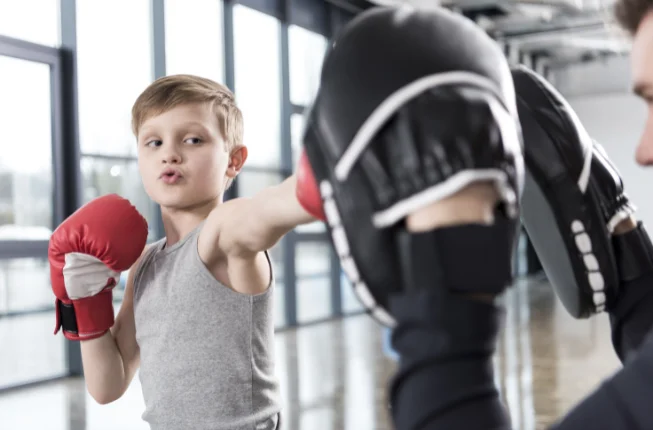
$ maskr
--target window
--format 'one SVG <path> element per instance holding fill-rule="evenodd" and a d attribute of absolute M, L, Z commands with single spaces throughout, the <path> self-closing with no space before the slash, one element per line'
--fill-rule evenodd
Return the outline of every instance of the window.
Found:
<path fill-rule="evenodd" d="M 79 102 L 79 125 L 84 202 L 108 193 L 116 193 L 128 199 L 146 218 L 150 227 L 150 241 L 157 238 L 154 230 L 156 213 L 155 207 L 143 189 L 138 172 L 136 158 L 136 140 L 131 131 L 131 109 L 137 97 L 153 80 L 152 62 L 151 18 L 150 1 L 117 0 L 103 3 L 77 1 L 78 72 Z M 116 23 L 120 23 L 120 31 L 116 31 Z"/>
<path fill-rule="evenodd" d="M 296 245 L 295 253 L 297 278 L 297 321 L 302 323 L 330 317 L 332 313 L 331 292 L 332 285 L 330 275 L 330 247 L 329 243 L 311 242 L 301 242 Z"/>
<path fill-rule="evenodd" d="M 224 78 L 223 51 L 222 2 L 218 0 L 195 0 L 191 2 L 184 0 L 165 0 L 165 28 L 166 50 L 166 74 L 193 74 L 223 83 Z"/>
<path fill-rule="evenodd" d="M 84 203 L 106 194 L 115 193 L 129 200 L 148 221 L 149 231 L 149 240 L 157 240 L 155 228 L 156 218 L 160 215 L 155 211 L 155 207 L 144 190 L 138 170 L 137 161 L 128 159 L 122 160 L 115 160 L 84 156 L 81 160 L 81 168 L 84 186 L 83 191 L 83 199 Z"/>
<path fill-rule="evenodd" d="M 0 56 L 0 116 L 1 120 L 0 125 L 0 240 L 40 239 L 48 240 L 51 232 L 53 215 L 52 210 L 53 199 L 50 70 L 49 65 Z M 29 97 L 25 92 L 29 87 Z"/>
<path fill-rule="evenodd" d="M 22 312 L 42 309 L 52 307 L 54 301 L 50 284 L 49 271 L 49 266 L 46 260 L 33 258 L 26 258 L 22 259 L 0 259 L 0 315 L 12 312 Z"/>
<path fill-rule="evenodd" d="M 65 375 L 66 371 L 65 344 L 65 339 L 61 333 L 53 335 L 56 320 L 54 310 L 48 313 L 27 315 L 4 319 L 0 325 L 0 339 L 2 339 L 3 354 L 0 354 L 0 389 L 7 387 L 20 385 L 34 381 Z M 29 333 L 29 343 L 25 338 L 25 333 Z M 8 350 L 12 353 L 3 353 Z"/>
<path fill-rule="evenodd" d="M 238 195 L 241 197 L 251 197 L 267 187 L 277 185 L 285 179 L 280 173 L 274 172 L 250 170 L 245 168 L 237 177 L 235 183 L 237 183 L 238 189 Z"/>
<path fill-rule="evenodd" d="M 310 104 L 317 91 L 319 82 L 322 65 L 327 46 L 327 40 L 321 35 L 291 24 L 289 32 L 290 90 L 291 103 L 298 105 L 305 106 Z"/>
<path fill-rule="evenodd" d="M 55 0 L 0 0 L 0 35 L 6 36 L 44 45 L 56 47 L 60 45 L 59 16 L 59 1 Z"/>
<path fill-rule="evenodd" d="M 311 104 L 318 88 L 323 59 L 327 45 L 327 40 L 321 35 L 310 31 L 298 26 L 292 25 L 289 28 L 289 60 L 290 82 L 290 93 L 291 103 L 297 106 L 305 107 Z M 301 151 L 303 134 L 305 125 L 305 113 L 292 113 L 291 118 L 291 150 L 293 158 L 293 166 L 297 165 Z M 323 232 L 327 229 L 322 221 L 300 226 L 295 230 L 300 233 L 317 232 Z"/>
<path fill-rule="evenodd" d="M 55 325 L 55 316 L 53 310 L 46 313 L 16 316 L 0 319 L 0 339 L 2 339 L 3 351 L 8 351 L 8 354 L 0 354 L 0 388 L 22 384 L 36 380 L 59 376 L 65 373 L 64 337 L 52 335 Z M 0 315 L 10 312 L 20 312 L 53 307 L 53 298 L 49 280 L 49 265 L 46 259 L 0 259 Z M 26 342 L 24 338 L 26 332 L 30 334 L 30 341 Z"/>
<path fill-rule="evenodd" d="M 296 113 L 291 115 L 291 146 L 293 157 L 293 166 L 297 165 L 303 144 L 304 126 L 305 128 L 306 119 L 305 114 L 298 114 Z"/>
<path fill-rule="evenodd" d="M 110 2 L 77 1 L 78 80 L 79 92 L 79 127 L 81 152 L 86 153 L 120 155 L 136 155 L 135 139 L 131 131 L 131 108 L 137 97 L 151 82 L 153 76 L 151 50 L 151 24 L 150 1 L 115 0 Z"/>
<path fill-rule="evenodd" d="M 280 60 L 280 46 L 279 41 L 280 25 L 277 19 L 241 5 L 235 5 L 233 9 L 234 23 L 235 83 L 235 96 L 244 117 L 244 142 L 249 151 L 247 165 L 279 168 L 281 160 L 280 153 L 280 115 L 281 93 Z"/>
<path fill-rule="evenodd" d="M 360 311 L 364 309 L 358 298 L 355 293 L 352 285 L 347 277 L 342 270 L 340 280 L 341 289 L 342 309 L 343 313 L 352 313 Z"/>

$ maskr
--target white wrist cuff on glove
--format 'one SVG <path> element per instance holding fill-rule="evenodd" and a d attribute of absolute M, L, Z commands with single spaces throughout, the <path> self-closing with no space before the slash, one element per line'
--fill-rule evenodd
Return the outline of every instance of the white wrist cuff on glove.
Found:
<path fill-rule="evenodd" d="M 65 264 L 63 271 L 65 285 L 68 296 L 73 300 L 96 295 L 112 283 L 117 284 L 119 276 L 119 272 L 114 271 L 107 267 L 101 260 L 87 254 L 79 253 L 69 253 L 65 255 Z"/>

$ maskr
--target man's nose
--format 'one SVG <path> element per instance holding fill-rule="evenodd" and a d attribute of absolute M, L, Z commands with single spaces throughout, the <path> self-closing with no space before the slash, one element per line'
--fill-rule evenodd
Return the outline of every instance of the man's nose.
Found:
<path fill-rule="evenodd" d="M 644 166 L 648 166 L 653 165 L 653 114 L 650 114 L 645 128 L 642 135 L 638 146 L 636 150 L 636 160 L 639 165 Z"/>

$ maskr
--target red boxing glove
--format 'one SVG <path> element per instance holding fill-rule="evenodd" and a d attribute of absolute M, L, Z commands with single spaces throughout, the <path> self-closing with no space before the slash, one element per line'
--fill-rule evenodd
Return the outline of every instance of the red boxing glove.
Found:
<path fill-rule="evenodd" d="M 65 337 L 70 340 L 88 340 L 100 337 L 109 330 L 114 323 L 114 312 L 112 300 L 112 289 L 117 283 L 121 272 L 129 269 L 139 258 L 145 246 L 148 233 L 147 222 L 129 201 L 113 194 L 95 199 L 79 209 L 62 223 L 51 236 L 48 253 L 52 288 L 56 297 L 56 320 L 55 335 L 61 328 Z"/>
<path fill-rule="evenodd" d="M 304 209 L 311 215 L 323 221 L 327 220 L 326 219 L 323 208 L 323 204 L 317 183 L 307 156 L 304 150 L 302 150 L 296 174 L 297 179 L 296 194 L 298 200 Z"/>

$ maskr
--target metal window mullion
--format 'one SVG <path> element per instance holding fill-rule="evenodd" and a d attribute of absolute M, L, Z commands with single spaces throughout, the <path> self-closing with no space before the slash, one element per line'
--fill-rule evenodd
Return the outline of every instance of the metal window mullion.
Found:
<path fill-rule="evenodd" d="M 80 166 L 80 154 L 79 113 L 77 75 L 77 27 L 76 0 L 60 0 L 60 23 L 62 48 L 62 69 L 60 78 L 61 86 L 60 92 L 62 100 L 55 103 L 61 103 L 64 127 L 63 140 L 56 150 L 58 163 L 54 167 L 61 170 L 59 188 L 62 192 L 58 219 L 54 220 L 57 224 L 77 210 L 83 201 L 82 186 L 82 178 Z M 65 341 L 68 372 L 69 376 L 82 376 L 83 370 L 79 342 Z"/>
<path fill-rule="evenodd" d="M 288 19 L 290 15 L 290 0 L 283 0 L 283 18 L 280 24 L 279 35 L 280 57 L 279 62 L 281 83 L 280 116 L 280 140 L 281 170 L 287 172 L 293 172 L 292 163 L 291 132 L 290 121 L 292 113 L 290 95 L 289 28 Z M 297 290 L 296 257 L 296 233 L 292 230 L 284 237 L 283 246 L 284 284 L 286 319 L 288 326 L 297 326 Z"/>
<path fill-rule="evenodd" d="M 152 64 L 153 78 L 156 79 L 166 76 L 166 51 L 165 28 L 165 0 L 151 0 L 151 18 L 152 42 L 151 46 L 152 52 Z M 163 224 L 160 205 L 152 202 L 154 218 L 154 229 L 157 239 L 162 238 L 166 235 Z"/>

